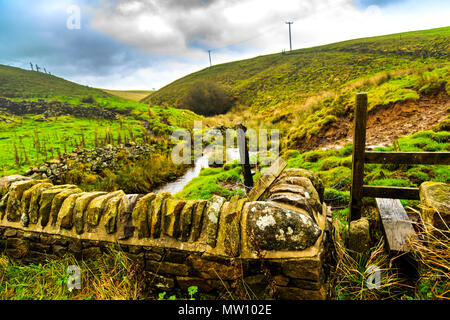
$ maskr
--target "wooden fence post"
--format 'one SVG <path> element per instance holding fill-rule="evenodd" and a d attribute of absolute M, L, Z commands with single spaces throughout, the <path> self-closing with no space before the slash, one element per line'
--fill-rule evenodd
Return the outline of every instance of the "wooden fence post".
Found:
<path fill-rule="evenodd" d="M 353 145 L 352 168 L 352 181 L 351 192 L 350 215 L 349 222 L 357 220 L 361 217 L 363 181 L 364 177 L 364 165 L 365 153 L 366 135 L 367 113 L 367 106 L 368 98 L 367 93 L 358 93 L 356 96 L 356 105 L 354 115 L 354 128 Z"/>
<path fill-rule="evenodd" d="M 246 139 L 246 134 L 247 128 L 242 124 L 237 125 L 237 132 L 238 144 L 243 172 L 244 178 L 244 183 L 247 189 L 253 188 L 254 183 L 250 165 L 249 152 Z"/>

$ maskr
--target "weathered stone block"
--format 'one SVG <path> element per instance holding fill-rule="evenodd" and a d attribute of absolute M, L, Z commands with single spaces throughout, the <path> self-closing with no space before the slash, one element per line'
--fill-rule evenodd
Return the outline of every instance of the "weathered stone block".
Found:
<path fill-rule="evenodd" d="M 235 267 L 214 261 L 208 260 L 197 256 L 191 255 L 188 260 L 192 267 L 201 278 L 208 279 L 234 280 L 240 277 L 240 269 Z"/>
<path fill-rule="evenodd" d="M 33 251 L 44 253 L 48 253 L 52 250 L 51 249 L 50 245 L 48 245 L 36 242 L 29 242 L 28 245 L 29 249 Z"/>
<path fill-rule="evenodd" d="M 150 279 L 150 285 L 159 289 L 169 291 L 175 288 L 175 283 L 174 279 L 169 277 L 165 277 L 160 275 L 149 272 Z"/>
<path fill-rule="evenodd" d="M 145 259 L 148 260 L 156 261 L 160 261 L 162 260 L 162 256 L 160 254 L 153 252 L 147 251 L 149 252 L 145 252 L 144 255 Z"/>
<path fill-rule="evenodd" d="M 154 207 L 153 203 L 156 197 L 155 193 L 150 193 L 140 199 L 133 210 L 132 214 L 133 224 L 136 228 L 137 232 L 137 235 L 139 239 L 145 238 L 149 238 L 150 236 L 151 220 Z"/>
<path fill-rule="evenodd" d="M 65 238 L 58 236 L 53 235 L 49 235 L 41 234 L 40 239 L 40 240 L 43 244 L 56 245 L 67 246 L 69 242 L 69 240 Z"/>
<path fill-rule="evenodd" d="M 132 237 L 134 233 L 135 227 L 133 224 L 132 213 L 134 208 L 136 204 L 144 195 L 135 194 L 131 195 L 127 195 L 123 196 L 118 208 L 119 221 L 120 221 L 118 228 L 119 239 L 122 240 L 128 239 Z"/>
<path fill-rule="evenodd" d="M 96 198 L 91 201 L 86 211 L 86 222 L 88 226 L 88 231 L 92 230 L 93 228 L 97 227 L 100 221 L 101 217 L 105 210 L 109 200 L 114 197 L 119 196 L 123 196 L 126 194 L 122 191 L 115 191 L 117 192 L 112 192 L 102 196 Z"/>
<path fill-rule="evenodd" d="M 75 188 L 77 189 L 67 189 L 56 195 L 53 200 L 51 206 L 50 215 L 51 219 L 51 223 L 52 225 L 56 225 L 58 218 L 58 214 L 61 208 L 63 203 L 70 195 L 74 194 L 78 194 L 83 193 L 81 189 Z"/>
<path fill-rule="evenodd" d="M 79 194 L 74 194 L 70 195 L 66 200 L 65 199 L 58 214 L 58 218 L 60 227 L 65 229 L 69 229 L 69 230 L 73 227 L 73 223 L 74 209 L 78 198 L 86 194 L 87 193 L 81 193 Z"/>
<path fill-rule="evenodd" d="M 14 175 L 12 176 L 8 176 L 0 178 L 0 196 L 3 196 L 8 190 L 12 183 L 18 182 L 21 181 L 27 181 L 32 180 L 28 177 L 26 177 L 18 175 Z"/>
<path fill-rule="evenodd" d="M 222 197 L 214 195 L 211 199 L 208 200 L 207 205 L 204 216 L 202 230 L 199 242 L 212 246 L 210 247 L 215 247 L 221 210 L 221 209 L 226 200 Z"/>
<path fill-rule="evenodd" d="M 17 238 L 8 238 L 6 244 L 6 254 L 12 258 L 16 259 L 20 259 L 24 257 L 28 252 L 28 248 L 29 242 L 25 240 Z"/>
<path fill-rule="evenodd" d="M 30 210 L 30 206 L 32 199 L 33 194 L 38 190 L 41 192 L 44 190 L 53 186 L 51 183 L 43 182 L 45 183 L 39 183 L 33 186 L 29 189 L 25 191 L 22 197 L 22 204 L 21 211 L 22 215 L 26 215 L 29 222 L 30 218 L 29 216 Z M 37 208 L 38 210 L 39 203 L 37 203 Z M 39 198 L 37 202 L 41 200 Z M 37 218 L 36 220 L 35 224 L 37 222 Z"/>
<path fill-rule="evenodd" d="M 101 249 L 98 247 L 92 247 L 88 248 L 82 249 L 82 259 L 94 259 L 100 257 L 102 254 Z"/>
<path fill-rule="evenodd" d="M 82 234 L 84 232 L 85 212 L 90 202 L 94 199 L 98 197 L 107 194 L 104 192 L 90 192 L 92 193 L 87 193 L 83 195 L 82 195 L 76 199 L 75 206 L 73 210 L 74 219 L 74 223 L 76 231 L 78 234 Z"/>
<path fill-rule="evenodd" d="M 319 290 L 323 285 L 324 284 L 320 281 L 312 281 L 301 279 L 292 279 L 290 285 L 294 287 L 303 289 L 312 290 Z"/>
<path fill-rule="evenodd" d="M 13 229 L 7 229 L 4 233 L 4 237 L 10 238 L 11 237 L 15 237 L 17 234 L 17 230 Z"/>
<path fill-rule="evenodd" d="M 6 213 L 7 204 L 9 196 L 9 193 L 5 193 L 7 194 L 3 195 L 0 201 L 0 219 L 1 221 L 4 217 Z"/>
<path fill-rule="evenodd" d="M 162 192 L 157 195 L 154 201 L 154 205 L 151 222 L 151 236 L 153 239 L 160 238 L 162 226 L 162 220 L 163 212 L 165 212 L 165 204 L 166 200 L 172 195 L 168 192 Z"/>
<path fill-rule="evenodd" d="M 188 258 L 189 254 L 188 252 L 180 250 L 168 249 L 167 249 L 164 255 L 164 261 L 172 262 L 181 264 L 186 263 L 186 259 Z"/>
<path fill-rule="evenodd" d="M 210 282 L 211 281 L 200 278 L 192 277 L 176 277 L 176 281 L 179 287 L 185 292 L 187 292 L 188 288 L 194 286 L 198 287 L 198 291 L 203 293 L 207 293 L 212 291 L 213 290 L 213 286 L 211 286 Z"/>
<path fill-rule="evenodd" d="M 236 196 L 232 198 L 231 197 L 230 202 L 225 202 L 221 210 L 218 234 L 217 239 L 216 247 L 219 251 L 223 251 L 227 255 L 233 256 L 235 257 L 239 255 L 240 251 L 240 234 L 241 230 L 240 225 L 240 221 L 243 207 L 247 200 L 248 199 L 240 199 L 239 196 Z"/>
<path fill-rule="evenodd" d="M 129 249 L 128 251 L 133 254 L 139 254 L 143 252 L 144 251 L 142 247 L 138 246 L 132 246 L 134 245 L 130 246 L 129 245 Z"/>
<path fill-rule="evenodd" d="M 83 249 L 82 242 L 80 239 L 71 239 L 69 240 L 68 251 L 76 256 L 78 256 L 81 254 Z"/>
<path fill-rule="evenodd" d="M 322 231 L 310 216 L 305 212 L 295 211 L 284 208 L 269 202 L 253 202 L 247 204 L 243 210 L 247 210 L 247 233 L 250 235 L 248 239 L 253 239 L 261 250 L 275 250 L 279 251 L 294 250 L 303 250 L 310 247 L 315 244 Z"/>
<path fill-rule="evenodd" d="M 446 230 L 450 224 L 450 184 L 431 182 L 423 182 L 420 187 L 421 212 L 425 225 L 429 225 L 441 229 Z"/>
<path fill-rule="evenodd" d="M 39 206 L 39 216 L 41 220 L 41 226 L 45 227 L 48 223 L 50 219 L 51 207 L 52 209 L 52 203 L 55 197 L 62 192 L 66 192 L 67 190 L 68 189 L 53 188 L 49 188 L 41 193 L 40 201 Z"/>
<path fill-rule="evenodd" d="M 349 249 L 354 251 L 360 253 L 366 252 L 370 247 L 370 227 L 369 222 L 367 218 L 362 218 L 358 220 L 351 221 L 349 230 L 349 234 L 348 245 Z"/>
<path fill-rule="evenodd" d="M 54 245 L 52 248 L 54 254 L 58 257 L 63 257 L 67 252 L 67 248 L 63 246 L 58 245 Z"/>
<path fill-rule="evenodd" d="M 23 263 L 28 264 L 33 264 L 37 265 L 43 261 L 45 261 L 48 259 L 52 259 L 56 258 L 55 256 L 37 251 L 28 251 L 26 255 L 25 255 L 21 258 Z"/>
<path fill-rule="evenodd" d="M 121 193 L 116 196 L 115 196 L 108 201 L 104 212 L 104 223 L 105 229 L 108 234 L 111 234 L 116 232 L 116 227 L 118 212 L 118 207 L 121 200 L 125 193 Z"/>
<path fill-rule="evenodd" d="M 307 259 L 302 259 L 282 261 L 282 271 L 284 275 L 291 278 L 308 280 L 315 281 L 320 281 L 321 274 L 322 268 L 322 261 L 318 258 L 305 258 Z"/>
<path fill-rule="evenodd" d="M 166 202 L 166 206 L 163 218 L 163 233 L 168 236 L 175 238 L 178 238 L 180 234 L 180 216 L 183 209 L 186 203 L 185 201 L 177 199 L 172 198 L 168 198 Z"/>
<path fill-rule="evenodd" d="M 35 242 L 39 242 L 41 234 L 37 232 L 25 232 L 23 236 L 23 239 Z"/>
<path fill-rule="evenodd" d="M 136 254 L 130 253 L 126 253 L 126 255 L 125 256 L 132 261 L 132 263 L 138 266 L 143 269 L 145 269 L 145 254 L 143 253 Z"/>
<path fill-rule="evenodd" d="M 39 213 L 41 196 L 44 191 L 52 187 L 54 185 L 47 183 L 42 183 L 44 184 L 39 184 L 39 187 L 33 188 L 31 191 L 30 189 L 31 193 L 30 203 L 28 211 L 29 222 L 32 224 L 37 224 L 39 219 Z"/>
<path fill-rule="evenodd" d="M 32 180 L 28 180 L 26 181 L 21 181 L 12 183 L 8 190 L 9 195 L 7 203 L 6 212 L 7 219 L 12 222 L 16 222 L 20 221 L 21 213 L 22 197 L 24 192 L 39 182 Z"/>
<path fill-rule="evenodd" d="M 274 281 L 275 285 L 280 286 L 287 286 L 289 284 L 290 278 L 287 277 L 282 275 L 276 275 L 272 277 L 273 281 Z"/>
<path fill-rule="evenodd" d="M 193 214 L 191 229 L 190 237 L 189 238 L 189 242 L 197 242 L 201 234 L 203 219 L 206 210 L 207 202 L 206 200 L 198 200 L 196 204 Z"/>
<path fill-rule="evenodd" d="M 291 180 L 287 179 L 283 180 L 284 178 L 295 177 L 303 177 L 309 179 L 312 184 L 317 192 L 319 197 L 320 203 L 323 203 L 324 199 L 324 191 L 325 189 L 322 180 L 314 173 L 310 171 L 304 169 L 298 168 L 290 168 L 285 170 L 280 176 L 278 182 L 286 182 L 296 184 L 298 184 L 297 180 Z"/>
<path fill-rule="evenodd" d="M 280 156 L 276 161 L 263 175 L 258 181 L 255 186 L 251 189 L 248 195 L 249 201 L 258 201 L 260 198 L 272 184 L 283 171 L 287 165 L 287 162 Z"/>
<path fill-rule="evenodd" d="M 193 213 L 195 210 L 197 203 L 195 200 L 190 200 L 192 201 L 187 201 L 182 211 L 181 210 L 180 221 L 180 235 L 179 239 L 183 242 L 187 242 L 189 239 L 191 231 L 193 217 Z"/>
<path fill-rule="evenodd" d="M 183 276 L 187 276 L 189 273 L 189 268 L 187 265 L 183 264 L 178 264 L 165 261 L 159 262 L 154 261 L 150 260 L 147 260 L 146 263 L 145 269 L 154 273 L 159 274 L 167 274 Z"/>

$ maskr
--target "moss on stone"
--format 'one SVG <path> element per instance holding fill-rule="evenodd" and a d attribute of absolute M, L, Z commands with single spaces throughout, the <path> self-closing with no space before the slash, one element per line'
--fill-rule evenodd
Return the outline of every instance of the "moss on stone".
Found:
<path fill-rule="evenodd" d="M 71 229 L 73 225 L 73 212 L 75 207 L 76 201 L 78 198 L 86 194 L 87 193 L 81 193 L 77 194 L 73 194 L 71 195 L 66 199 L 65 199 L 62 205 L 58 215 L 59 226 L 62 228 L 67 229 Z"/>
<path fill-rule="evenodd" d="M 137 234 L 139 239 L 145 238 L 149 238 L 150 236 L 151 221 L 154 205 L 153 207 L 153 203 L 156 197 L 155 193 L 150 193 L 140 199 L 136 205 L 132 213 L 133 224 L 134 224 L 137 230 Z"/>
<path fill-rule="evenodd" d="M 86 222 L 90 229 L 97 227 L 100 221 L 101 217 L 105 210 L 109 200 L 114 197 L 119 196 L 123 196 L 125 192 L 121 191 L 115 191 L 117 192 L 112 192 L 102 196 L 100 196 L 92 200 L 89 205 L 86 212 Z"/>
<path fill-rule="evenodd" d="M 6 212 L 7 217 L 8 221 L 15 222 L 19 221 L 21 216 L 21 212 L 22 198 L 24 192 L 39 182 L 35 180 L 29 180 L 27 181 L 21 181 L 12 183 L 9 189 L 9 195 L 7 203 Z"/>
<path fill-rule="evenodd" d="M 84 223 L 85 217 L 84 219 L 86 209 L 88 208 L 90 202 L 94 199 L 98 197 L 107 194 L 104 192 L 91 192 L 93 193 L 88 193 L 83 195 L 76 199 L 76 201 L 74 209 L 74 223 L 76 230 L 77 234 L 82 234 L 84 231 Z"/>
<path fill-rule="evenodd" d="M 151 222 L 151 237 L 155 239 L 160 237 L 161 232 L 162 218 L 162 217 L 164 210 L 166 199 L 172 195 L 168 192 L 162 192 L 157 195 L 154 201 L 154 205 Z"/>

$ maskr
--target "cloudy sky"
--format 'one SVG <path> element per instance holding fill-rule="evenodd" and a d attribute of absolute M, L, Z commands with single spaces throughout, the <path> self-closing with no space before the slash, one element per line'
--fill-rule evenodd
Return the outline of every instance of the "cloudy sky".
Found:
<path fill-rule="evenodd" d="M 29 69 L 30 62 L 46 68 L 53 74 L 76 82 L 94 87 L 114 89 L 157 89 L 185 75 L 209 66 L 208 50 L 212 50 L 212 62 L 216 64 L 289 49 L 288 27 L 284 22 L 292 20 L 293 46 L 296 49 L 361 37 L 446 26 L 450 25 L 450 0 L 413 1 L 409 0 L 90 0 L 0 0 L 0 63 Z"/>

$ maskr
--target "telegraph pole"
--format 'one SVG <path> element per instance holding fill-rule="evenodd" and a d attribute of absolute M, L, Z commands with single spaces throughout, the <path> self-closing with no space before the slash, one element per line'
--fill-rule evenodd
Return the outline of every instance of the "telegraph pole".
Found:
<path fill-rule="evenodd" d="M 285 23 L 289 25 L 289 35 L 290 47 L 290 51 L 292 51 L 292 44 L 291 29 L 291 25 L 295 22 L 291 22 L 289 21 Z"/>
<path fill-rule="evenodd" d="M 212 66 L 211 54 L 211 50 L 208 50 L 209 55 L 210 67 Z"/>

